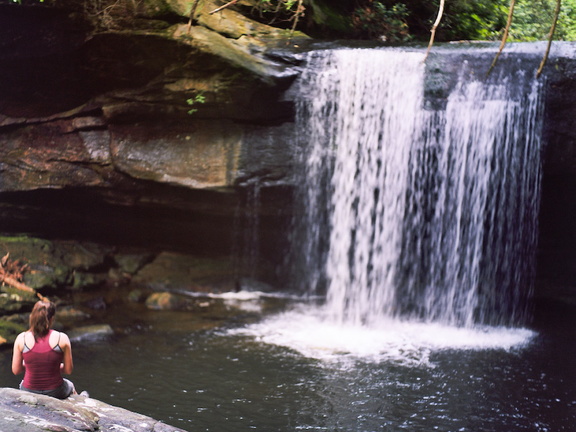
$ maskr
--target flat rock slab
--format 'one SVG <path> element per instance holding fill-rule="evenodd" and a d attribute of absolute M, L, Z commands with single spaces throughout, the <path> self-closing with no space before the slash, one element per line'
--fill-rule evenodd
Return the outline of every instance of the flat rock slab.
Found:
<path fill-rule="evenodd" d="M 0 432 L 44 432 L 48 431 L 59 432 L 113 432 L 186 432 L 181 429 L 167 425 L 157 420 L 83 396 L 73 396 L 65 400 L 61 400 L 46 396 L 34 394 L 11 388 L 0 388 Z"/>

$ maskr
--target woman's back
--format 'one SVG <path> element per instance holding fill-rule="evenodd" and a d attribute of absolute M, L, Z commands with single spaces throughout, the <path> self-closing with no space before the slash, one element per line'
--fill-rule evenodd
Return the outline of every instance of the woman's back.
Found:
<path fill-rule="evenodd" d="M 73 370 L 72 350 L 69 337 L 64 333 L 51 330 L 54 319 L 56 308 L 52 302 L 41 300 L 35 304 L 30 315 L 30 329 L 18 335 L 14 344 L 12 363 L 12 372 L 16 375 L 24 373 L 24 379 L 19 387 L 23 390 L 43 394 L 63 399 L 74 393 L 75 389 L 72 382 L 62 377 L 62 373 L 71 374 Z"/>
<path fill-rule="evenodd" d="M 60 371 L 60 366 L 63 360 L 63 352 L 59 345 L 60 333 L 50 330 L 46 337 L 35 339 L 31 332 L 26 332 L 24 336 L 24 347 L 22 354 L 26 367 L 23 386 L 29 389 L 40 390 L 45 390 L 54 389 L 61 385 L 63 380 Z"/>

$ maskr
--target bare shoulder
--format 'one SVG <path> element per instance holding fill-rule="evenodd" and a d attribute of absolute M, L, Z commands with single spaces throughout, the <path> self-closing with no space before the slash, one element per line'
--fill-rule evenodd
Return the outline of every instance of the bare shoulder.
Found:
<path fill-rule="evenodd" d="M 63 332 L 55 331 L 55 330 L 51 332 L 50 337 L 50 346 L 54 347 L 58 345 L 61 347 L 71 344 L 70 343 L 68 336 Z"/>
<path fill-rule="evenodd" d="M 70 340 L 67 334 L 63 332 L 60 332 L 60 344 L 63 345 L 70 345 Z"/>
<path fill-rule="evenodd" d="M 23 351 L 25 343 L 25 337 L 27 332 L 21 332 L 16 338 L 14 342 L 14 349 L 19 351 Z"/>

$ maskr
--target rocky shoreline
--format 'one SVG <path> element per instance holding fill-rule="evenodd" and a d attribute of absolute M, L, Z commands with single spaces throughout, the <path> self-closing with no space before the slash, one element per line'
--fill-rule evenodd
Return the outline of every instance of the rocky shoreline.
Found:
<path fill-rule="evenodd" d="M 60 241 L 19 236 L 15 237 L 0 237 L 0 254 L 25 267 L 22 273 L 21 282 L 36 292 L 20 290 L 6 283 L 0 285 L 0 344 L 11 344 L 17 335 L 27 329 L 29 312 L 38 298 L 36 293 L 48 297 L 58 305 L 57 322 L 61 330 L 74 332 L 80 338 L 98 337 L 113 332 L 109 325 L 99 320 L 96 315 L 102 315 L 113 303 L 133 305 L 153 311 L 166 310 L 184 310 L 200 312 L 210 309 L 216 302 L 203 299 L 202 295 L 233 291 L 241 288 L 242 281 L 236 278 L 230 258 L 200 257 L 182 253 L 161 251 L 155 252 L 132 249 L 124 249 L 84 242 Z"/>
<path fill-rule="evenodd" d="M 11 388 L 0 388 L 0 430 L 4 432 L 30 432 L 53 431 L 80 432 L 93 431 L 104 432 L 108 431 L 139 432 L 184 432 L 184 430 L 163 423 L 149 417 L 107 404 L 103 402 L 84 396 L 72 396 L 65 400 L 61 400 L 46 396 L 34 394 Z"/>

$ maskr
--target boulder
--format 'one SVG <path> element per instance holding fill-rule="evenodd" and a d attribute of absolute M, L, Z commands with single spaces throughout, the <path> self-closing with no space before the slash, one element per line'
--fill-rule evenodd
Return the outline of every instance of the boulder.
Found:
<path fill-rule="evenodd" d="M 234 290 L 234 270 L 232 262 L 227 258 L 218 259 L 216 258 L 200 257 L 171 252 L 162 252 L 151 262 L 142 268 L 132 279 L 132 284 L 155 290 L 206 292 L 217 292 Z"/>
<path fill-rule="evenodd" d="M 104 403 L 100 401 L 83 396 L 72 396 L 65 400 L 61 400 L 46 396 L 34 394 L 11 388 L 0 388 L 0 430 L 6 432 L 14 431 L 23 432 L 59 431 L 76 432 L 96 431 L 100 432 L 113 431 L 136 432 L 185 432 L 181 429 L 167 425 L 155 419 Z"/>
<path fill-rule="evenodd" d="M 112 248 L 90 243 L 63 241 L 52 241 L 24 236 L 11 236 L 0 237 L 0 251 L 3 256 L 8 254 L 11 260 L 17 260 L 28 265 L 28 269 L 24 273 L 23 282 L 32 288 L 37 289 L 50 288 L 64 286 L 73 286 L 79 289 L 83 287 L 102 283 L 104 278 L 91 270 L 102 268 L 105 259 L 110 252 Z M 13 291 L 8 294 L 16 294 L 23 298 L 26 293 Z M 33 294 L 31 298 L 27 297 L 23 299 L 34 302 L 37 300 Z"/>
<path fill-rule="evenodd" d="M 68 332 L 69 339 L 75 342 L 83 340 L 92 340 L 106 338 L 113 335 L 114 332 L 110 325 L 106 324 L 102 324 L 98 325 L 94 325 L 86 326 L 75 328 Z"/>

